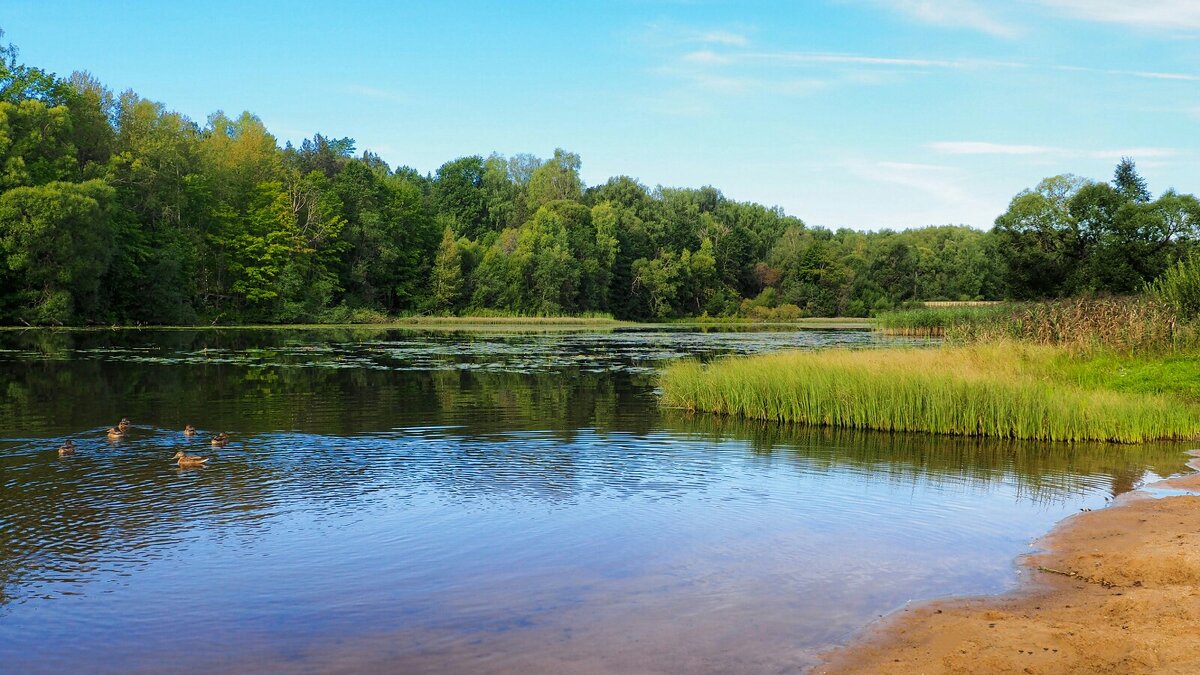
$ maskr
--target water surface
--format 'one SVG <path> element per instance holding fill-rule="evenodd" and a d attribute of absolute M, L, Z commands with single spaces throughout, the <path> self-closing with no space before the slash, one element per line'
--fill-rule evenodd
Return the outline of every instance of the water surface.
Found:
<path fill-rule="evenodd" d="M 1180 448 L 1049 445 L 802 429 L 683 414 L 657 408 L 654 373 L 668 359 L 844 344 L 871 348 L 882 339 L 865 332 L 626 331 L 547 334 L 500 334 L 334 330 L 10 333 L 0 336 L 0 664 L 12 671 L 129 671 L 660 672 L 795 672 L 813 664 L 816 652 L 842 642 L 875 618 L 913 599 L 1003 591 L 1017 582 L 1013 558 L 1063 517 L 1184 466 Z M 214 457 L 208 469 L 178 471 L 168 459 L 179 448 Z M 102 432 L 125 414 L 136 424 L 126 441 L 108 442 Z M 208 448 L 207 435 L 223 429 L 234 439 L 227 448 Z M 79 445 L 78 456 L 59 459 L 54 450 L 67 437 Z M 179 433 L 186 422 L 201 427 L 202 437 L 191 441 Z"/>

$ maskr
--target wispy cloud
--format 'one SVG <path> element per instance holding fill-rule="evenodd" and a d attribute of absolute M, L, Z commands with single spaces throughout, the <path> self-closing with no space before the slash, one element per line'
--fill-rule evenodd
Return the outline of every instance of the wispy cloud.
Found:
<path fill-rule="evenodd" d="M 348 84 L 343 87 L 346 92 L 357 95 L 374 99 L 400 103 L 411 102 L 411 98 L 404 95 L 398 92 L 357 84 Z"/>
<path fill-rule="evenodd" d="M 746 31 L 709 30 L 653 25 L 648 29 L 664 41 L 654 43 L 662 63 L 649 72 L 678 82 L 669 95 L 679 101 L 690 95 L 697 97 L 745 97 L 754 95 L 803 96 L 818 90 L 834 87 L 890 86 L 901 85 L 912 78 L 938 77 L 938 73 L 1029 72 L 1061 71 L 1116 77 L 1153 80 L 1165 83 L 1187 83 L 1200 81 L 1200 74 L 1143 70 L 1118 70 L 1080 66 L 954 56 L 933 57 L 920 54 L 890 54 L 772 49 L 751 43 Z M 979 153 L 996 154 L 996 148 L 963 146 L 957 154 Z M 1008 149 L 1009 154 L 1047 154 L 1049 150 L 1020 147 Z M 715 105 L 711 99 L 702 105 L 683 105 L 683 109 L 694 110 Z M 910 9 L 924 3 L 901 3 Z M 940 151 L 953 152 L 949 145 Z"/>
<path fill-rule="evenodd" d="M 741 47 L 749 44 L 748 30 L 727 27 L 709 29 L 681 26 L 673 23 L 657 22 L 646 25 L 640 34 L 634 37 L 640 41 L 657 47 L 676 47 L 682 45 L 706 45 L 730 47 Z"/>
<path fill-rule="evenodd" d="M 1176 30 L 1200 30 L 1200 3 L 1195 0 L 1035 0 L 1040 4 L 1068 16 L 1089 21 L 1118 24 L 1141 28 Z"/>
<path fill-rule="evenodd" d="M 1135 147 L 1101 150 L 1079 150 L 1061 147 L 1026 144 L 1011 144 L 980 141 L 940 141 L 927 144 L 925 147 L 941 154 L 955 155 L 998 156 L 1019 156 L 1044 155 L 1065 158 L 1085 158 L 1118 161 L 1123 157 L 1132 157 L 1142 159 L 1170 159 L 1184 154 L 1179 149 L 1158 147 Z"/>
<path fill-rule="evenodd" d="M 690 41 L 699 42 L 707 44 L 714 44 L 734 46 L 743 46 L 748 43 L 748 39 L 745 34 L 721 30 L 714 30 L 712 31 L 703 31 L 697 32 L 692 36 Z"/>
<path fill-rule="evenodd" d="M 1086 157 L 1114 162 L 1126 157 L 1145 160 L 1161 160 L 1175 158 L 1185 154 L 1181 151 L 1173 148 L 1149 147 L 1129 147 L 1106 150 L 1089 151 L 1082 153 Z"/>
<path fill-rule="evenodd" d="M 996 16 L 990 7 L 976 0 L 865 0 L 871 4 L 881 7 L 922 23 L 951 28 L 967 28 L 999 37 L 1014 37 L 1021 32 L 1019 27 Z"/>
<path fill-rule="evenodd" d="M 1045 154 L 1055 152 L 1055 148 L 1045 146 L 1033 145 L 1007 144 L 975 141 L 944 141 L 931 143 L 927 147 L 939 153 L 957 155 L 1030 155 Z"/>
<path fill-rule="evenodd" d="M 844 164 L 844 168 L 852 174 L 866 180 L 897 185 L 917 190 L 935 198 L 940 202 L 963 203 L 971 201 L 958 180 L 956 168 L 947 166 L 905 162 L 880 161 L 862 162 L 855 161 Z"/>
<path fill-rule="evenodd" d="M 1188 73 L 1141 71 L 1106 69 L 1079 66 L 1063 65 L 1054 65 L 1053 69 L 1065 71 L 1101 74 L 1109 76 L 1131 77 L 1144 79 L 1191 82 L 1200 81 L 1200 75 Z"/>
<path fill-rule="evenodd" d="M 879 184 L 878 191 L 886 190 L 885 185 L 903 188 L 899 193 L 887 193 L 887 201 L 906 204 L 898 207 L 906 211 L 895 225 L 903 227 L 926 224 L 953 222 L 971 223 L 982 226 L 989 222 L 1000 205 L 967 187 L 969 177 L 958 167 L 934 164 L 888 161 L 848 161 L 840 167 L 853 177 L 865 182 L 861 189 L 871 193 L 870 183 Z"/>
<path fill-rule="evenodd" d="M 1024 67 L 1023 63 L 963 58 L 959 59 L 935 59 L 915 57 L 904 57 L 882 56 L 850 53 L 820 52 L 768 51 L 739 53 L 738 58 L 743 60 L 782 64 L 833 64 L 867 66 L 925 68 L 965 69 L 987 67 L 1010 68 Z"/>

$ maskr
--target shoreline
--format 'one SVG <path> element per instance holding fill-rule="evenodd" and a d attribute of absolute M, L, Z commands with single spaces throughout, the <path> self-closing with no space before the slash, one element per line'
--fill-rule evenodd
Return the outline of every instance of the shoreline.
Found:
<path fill-rule="evenodd" d="M 1117 498 L 1108 508 L 1071 515 L 1034 543 L 1038 550 L 1018 558 L 1021 577 L 1018 588 L 1003 595 L 932 600 L 904 607 L 866 627 L 851 643 L 825 653 L 814 673 L 962 673 L 981 672 L 1058 673 L 1200 672 L 1200 654 L 1190 643 L 1200 616 L 1200 450 L 1192 450 L 1188 467 L 1194 472 L 1149 484 Z"/>
<path fill-rule="evenodd" d="M 873 320 L 854 318 L 805 318 L 792 321 L 725 320 L 683 319 L 659 322 L 645 322 L 603 318 L 573 317 L 496 317 L 457 316 L 453 317 L 412 317 L 377 323 L 210 324 L 189 325 L 33 326 L 0 325 L 0 332 L 93 332 L 267 330 L 311 330 L 334 329 L 389 330 L 428 330 L 522 329 L 527 328 L 572 330 L 581 329 L 664 329 L 697 327 L 702 328 L 748 328 L 863 331 L 874 330 Z"/>

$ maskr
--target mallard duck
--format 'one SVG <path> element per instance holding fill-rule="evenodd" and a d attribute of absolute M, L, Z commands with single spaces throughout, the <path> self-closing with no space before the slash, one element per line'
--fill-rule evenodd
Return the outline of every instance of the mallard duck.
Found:
<path fill-rule="evenodd" d="M 187 455 L 184 451 L 180 450 L 172 457 L 177 460 L 177 464 L 181 467 L 200 467 L 210 460 L 209 458 L 190 455 Z"/>
<path fill-rule="evenodd" d="M 64 456 L 73 455 L 75 452 L 75 445 L 72 440 L 66 440 L 58 449 L 58 454 L 60 457 Z"/>
<path fill-rule="evenodd" d="M 228 442 L 228 435 L 224 432 L 219 432 L 216 436 L 212 438 L 211 443 L 213 446 L 224 447 Z"/>
<path fill-rule="evenodd" d="M 113 440 L 119 440 L 125 438 L 125 432 L 119 427 L 111 428 L 106 432 L 108 439 Z"/>
<path fill-rule="evenodd" d="M 131 424 L 131 422 L 128 417 L 123 417 L 118 424 L 117 429 L 123 433 L 127 431 Z"/>
<path fill-rule="evenodd" d="M 194 426 L 188 423 L 183 430 L 184 435 L 190 437 L 196 435 L 196 430 Z"/>

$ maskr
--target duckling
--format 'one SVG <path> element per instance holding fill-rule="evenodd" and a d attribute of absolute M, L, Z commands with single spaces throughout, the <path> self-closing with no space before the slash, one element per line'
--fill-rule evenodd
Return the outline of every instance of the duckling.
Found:
<path fill-rule="evenodd" d="M 183 432 L 185 436 L 191 437 L 196 435 L 196 430 L 194 426 L 188 423 L 185 427 Z"/>
<path fill-rule="evenodd" d="M 224 447 L 228 442 L 228 437 L 226 432 L 219 432 L 216 436 L 212 438 L 211 443 L 213 446 L 220 447 Z"/>
<path fill-rule="evenodd" d="M 209 458 L 191 455 L 187 455 L 184 451 L 180 450 L 174 455 L 173 459 L 176 459 L 179 467 L 202 467 L 205 463 L 209 461 Z"/>
<path fill-rule="evenodd" d="M 62 457 L 75 454 L 75 445 L 72 440 L 67 440 L 58 449 L 58 456 Z"/>

